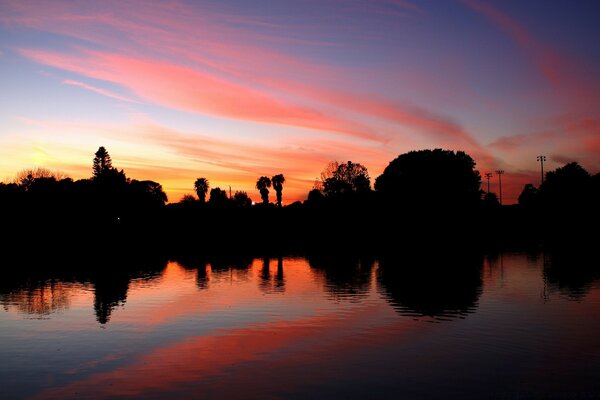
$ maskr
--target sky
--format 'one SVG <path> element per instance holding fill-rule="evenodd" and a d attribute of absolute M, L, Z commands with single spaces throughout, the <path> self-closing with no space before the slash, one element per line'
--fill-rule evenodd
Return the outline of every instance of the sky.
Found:
<path fill-rule="evenodd" d="M 172 202 L 193 191 L 194 179 L 205 176 L 213 187 L 246 191 L 255 200 L 261 198 L 254 186 L 258 177 L 285 174 L 284 203 L 305 199 L 316 178 L 330 161 L 353 161 L 366 165 L 373 181 L 396 156 L 411 150 L 438 148 L 465 151 L 473 157 L 481 174 L 502 169 L 503 202 L 515 203 L 524 183 L 540 184 L 540 166 L 535 156 L 547 155 L 546 171 L 576 160 L 591 173 L 600 172 L 600 25 L 597 21 L 600 3 L 594 0 L 451 0 L 155 1 L 41 1 L 3 0 L 0 4 L 0 180 L 9 181 L 21 170 L 38 166 L 62 172 L 76 179 L 91 177 L 93 155 L 100 145 L 107 147 L 115 167 L 124 169 L 129 178 L 160 181 Z M 499 192 L 496 173 L 491 179 L 491 191 Z"/>

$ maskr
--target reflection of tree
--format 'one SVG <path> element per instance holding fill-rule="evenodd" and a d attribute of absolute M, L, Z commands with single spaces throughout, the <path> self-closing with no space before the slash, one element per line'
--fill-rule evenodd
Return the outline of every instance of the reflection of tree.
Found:
<path fill-rule="evenodd" d="M 166 261 L 163 257 L 156 254 L 148 253 L 130 253 L 125 258 L 117 259 L 107 259 L 98 264 L 92 266 L 94 269 L 90 281 L 94 284 L 95 290 L 94 307 L 97 319 L 102 324 L 106 324 L 110 319 L 111 313 L 116 307 L 125 303 L 131 279 L 140 280 L 150 280 L 154 279 L 160 275 L 166 266 Z"/>
<path fill-rule="evenodd" d="M 278 258 L 277 265 L 277 271 L 275 279 L 275 287 L 277 291 L 283 291 L 285 287 L 285 282 L 283 266 L 283 259 L 280 255 Z"/>
<path fill-rule="evenodd" d="M 391 305 L 402 315 L 417 316 L 425 316 L 441 318 L 463 317 L 475 310 L 482 288 L 482 279 L 481 274 L 482 258 L 473 254 L 461 254 L 433 256 L 429 254 L 408 255 L 396 255 L 382 259 L 378 273 L 378 280 L 382 291 L 386 294 Z"/>
<path fill-rule="evenodd" d="M 14 304 L 20 312 L 40 316 L 44 316 L 62 310 L 68 309 L 70 305 L 70 298 L 72 290 L 71 286 L 61 282 L 52 281 L 40 282 L 30 282 L 19 290 L 15 290 L 0 296 L 0 301 L 7 311 L 9 306 Z"/>
<path fill-rule="evenodd" d="M 212 278 L 221 278 L 229 274 L 235 273 L 236 277 L 246 278 L 253 259 L 248 257 L 236 255 L 230 253 L 214 254 L 209 255 L 197 253 L 198 254 L 181 254 L 176 257 L 175 261 L 184 268 L 197 271 L 197 285 L 199 289 L 207 289 L 209 282 Z M 210 265 L 211 276 L 208 272 L 208 265 Z"/>
<path fill-rule="evenodd" d="M 209 278 L 207 273 L 207 269 L 208 261 L 206 257 L 202 255 L 194 254 L 193 255 L 187 254 L 184 255 L 178 256 L 176 260 L 179 265 L 186 269 L 191 270 L 196 270 L 197 276 L 196 275 L 197 284 L 198 289 L 208 289 Z"/>
<path fill-rule="evenodd" d="M 327 256 L 320 254 L 308 256 L 308 261 L 311 268 L 322 273 L 325 280 L 325 290 L 329 292 L 335 300 L 342 300 L 359 301 L 365 297 L 370 289 L 371 285 L 371 272 L 374 264 L 374 260 L 369 258 L 362 258 L 338 256 Z"/>
<path fill-rule="evenodd" d="M 125 303 L 129 287 L 130 279 L 128 275 L 120 273 L 113 273 L 111 274 L 102 274 L 96 277 L 93 281 L 95 287 L 94 294 L 94 308 L 96 315 L 97 321 L 102 324 L 106 324 L 110 319 L 111 313 L 116 307 Z"/>
<path fill-rule="evenodd" d="M 21 268 L 5 274 L 0 281 L 0 302 L 7 310 L 9 305 L 14 304 L 19 311 L 30 314 L 45 315 L 69 308 L 71 293 L 76 290 L 78 284 L 87 285 L 92 284 L 94 288 L 94 309 L 98 322 L 104 324 L 108 322 L 115 307 L 125 302 L 130 280 L 143 281 L 153 280 L 161 274 L 167 262 L 162 256 L 149 252 L 132 252 L 122 255 L 118 258 L 106 255 L 83 262 L 77 257 L 53 259 L 49 256 L 44 258 L 44 264 L 35 258 L 23 260 Z M 65 255 L 56 253 L 60 258 Z"/>
<path fill-rule="evenodd" d="M 270 282 L 270 261 L 269 257 L 264 257 L 263 259 L 263 263 L 260 274 L 259 287 L 263 292 L 269 292 Z"/>
<path fill-rule="evenodd" d="M 556 290 L 568 299 L 576 301 L 582 301 L 596 281 L 600 280 L 600 264 L 597 256 L 593 256 L 589 250 L 578 249 L 575 251 L 555 251 L 545 258 L 543 271 L 544 276 L 550 287 Z"/>
<path fill-rule="evenodd" d="M 277 270 L 275 275 L 271 274 L 270 267 L 270 259 L 267 257 L 263 258 L 263 265 L 260 272 L 259 279 L 259 287 L 262 292 L 268 294 L 268 293 L 281 292 L 285 290 L 285 284 L 283 264 L 283 259 L 280 255 L 277 260 Z"/>
<path fill-rule="evenodd" d="M 253 259 L 249 257 L 239 256 L 234 255 L 230 254 L 223 254 L 221 255 L 213 255 L 208 258 L 213 272 L 220 272 L 227 271 L 231 269 L 235 270 L 246 271 L 250 268 Z"/>

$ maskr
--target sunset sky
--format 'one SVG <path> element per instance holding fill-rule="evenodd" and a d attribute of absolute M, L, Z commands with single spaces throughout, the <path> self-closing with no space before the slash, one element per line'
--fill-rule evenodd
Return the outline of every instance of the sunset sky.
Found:
<path fill-rule="evenodd" d="M 41 1 L 1 0 L 0 11 L 0 180 L 10 181 L 19 170 L 39 166 L 63 172 L 76 179 L 91 177 L 92 157 L 99 146 L 107 147 L 114 165 L 136 179 L 151 179 L 160 182 L 173 202 L 192 191 L 195 178 L 206 177 L 213 187 L 247 191 L 254 200 L 260 199 L 254 185 L 260 175 L 285 174 L 284 203 L 305 199 L 319 173 L 330 160 L 361 162 L 368 168 L 373 181 L 393 158 L 408 150 L 438 147 L 466 151 L 474 158 L 481 173 L 503 169 L 504 203 L 514 203 L 524 183 L 539 184 L 538 154 L 547 155 L 547 170 L 578 160 L 590 173 L 600 172 L 600 3 L 596 0 L 560 1 L 418 0 L 192 1 Z M 497 176 L 492 177 L 492 190 L 497 190 Z"/>

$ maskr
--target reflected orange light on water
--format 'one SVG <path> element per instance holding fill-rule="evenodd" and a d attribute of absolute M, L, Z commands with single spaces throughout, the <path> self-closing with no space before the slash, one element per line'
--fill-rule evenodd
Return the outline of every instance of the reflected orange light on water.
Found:
<path fill-rule="evenodd" d="M 376 346 L 399 338 L 397 330 L 386 329 L 392 324 L 398 327 L 385 309 L 376 305 L 358 309 L 352 314 L 354 318 L 371 320 L 381 317 L 384 322 L 376 327 L 356 326 L 356 319 L 348 318 L 332 313 L 294 320 L 271 322 L 239 329 L 221 330 L 212 335 L 185 338 L 181 341 L 157 348 L 148 354 L 140 356 L 127 366 L 106 372 L 95 374 L 66 386 L 43 392 L 35 398 L 62 398 L 70 394 L 86 392 L 102 397 L 146 395 L 150 393 L 157 394 L 161 392 L 177 393 L 181 384 L 189 390 L 189 385 L 208 385 L 226 393 L 228 397 L 243 398 L 248 396 L 246 383 L 252 380 L 254 387 L 268 382 L 257 382 L 256 378 L 279 379 L 276 375 L 270 377 L 252 372 L 269 358 L 272 372 L 287 369 L 288 373 L 282 374 L 280 383 L 283 387 L 303 385 L 309 375 L 311 380 L 329 379 L 326 369 L 310 370 L 327 363 L 322 354 L 339 354 L 339 359 L 359 357 L 360 352 L 369 351 L 363 344 L 368 343 Z M 241 369 L 240 373 L 236 374 L 236 380 L 224 379 L 224 374 L 231 368 Z M 419 328 L 415 326 L 406 329 L 407 334 L 413 333 Z M 290 374 L 290 369 L 296 370 L 298 374 Z"/>

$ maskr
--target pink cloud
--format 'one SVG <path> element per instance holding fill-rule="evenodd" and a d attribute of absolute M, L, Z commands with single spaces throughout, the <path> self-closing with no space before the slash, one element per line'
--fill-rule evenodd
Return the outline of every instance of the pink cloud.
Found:
<path fill-rule="evenodd" d="M 124 86 L 139 96 L 152 102 L 177 109 L 205 114 L 266 123 L 287 125 L 352 135 L 364 139 L 382 141 L 372 129 L 345 118 L 327 115 L 314 109 L 297 105 L 275 98 L 270 94 L 237 84 L 203 72 L 182 66 L 164 62 L 126 57 L 116 54 L 87 51 L 80 55 L 68 55 L 52 52 L 21 49 L 21 54 L 37 62 L 93 78 L 107 81 Z"/>
<path fill-rule="evenodd" d="M 81 7 L 76 11 L 59 1 L 60 6 L 34 7 L 17 4 L 12 6 L 19 11 L 7 18 L 15 23 L 43 30 L 48 30 L 79 38 L 116 49 L 127 50 L 127 54 L 135 54 L 148 49 L 173 59 L 173 55 L 195 62 L 196 67 L 182 67 L 179 59 L 167 66 L 165 62 L 143 56 L 116 60 L 124 68 L 145 68 L 149 74 L 132 74 L 136 77 L 158 77 L 152 88 L 143 88 L 142 82 L 132 82 L 135 93 L 142 93 L 153 101 L 161 100 L 171 107 L 229 117 L 345 133 L 372 140 L 381 140 L 380 132 L 369 126 L 361 125 L 343 114 L 346 108 L 393 122 L 422 130 L 427 134 L 435 133 L 434 139 L 444 138 L 477 147 L 475 141 L 455 123 L 415 106 L 399 105 L 369 96 L 339 94 L 329 97 L 328 104 L 344 110 L 329 110 L 325 116 L 321 110 L 289 103 L 290 96 L 313 100 L 317 97 L 324 98 L 322 94 L 312 95 L 320 90 L 322 83 L 334 80 L 347 80 L 347 72 L 328 65 L 320 65 L 273 49 L 270 45 L 273 37 L 289 37 L 291 30 L 268 20 L 211 8 L 204 9 L 202 14 L 178 1 L 163 7 L 156 5 L 141 10 L 127 3 L 114 4 L 120 13 L 101 12 L 93 6 Z M 375 6 L 420 13 L 424 10 L 413 2 L 401 0 L 376 2 Z M 70 59 L 66 62 L 57 62 L 57 54 L 46 54 L 37 60 L 63 69 L 85 57 L 100 56 L 89 52 L 75 60 Z M 261 84 L 270 79 L 279 82 L 277 89 L 280 95 L 265 92 L 250 86 L 252 82 Z M 88 76 L 97 76 L 90 60 L 84 69 L 72 67 L 72 71 Z M 203 102 L 192 82 L 209 92 L 203 97 L 212 96 L 208 101 Z M 267 27 L 269 35 L 265 35 L 259 30 L 246 29 L 249 25 Z M 120 69 L 105 79 L 111 81 L 122 73 Z M 179 75 L 177 82 L 163 76 L 171 74 Z M 163 79 L 167 88 L 156 87 Z M 191 87 L 180 83 L 191 79 Z M 310 84 L 300 84 L 300 80 L 309 80 Z M 119 39 L 114 35 L 113 31 L 120 32 Z M 306 91 L 299 90 L 303 85 L 308 87 Z"/>
<path fill-rule="evenodd" d="M 478 0 L 463 0 L 469 7 L 485 17 L 514 39 L 522 48 L 529 52 L 537 66 L 546 78 L 552 83 L 557 86 L 567 80 L 565 66 L 566 60 L 561 57 L 558 53 L 538 42 L 524 26 L 515 19 L 488 3 Z"/>
<path fill-rule="evenodd" d="M 552 132 L 540 132 L 533 134 L 523 134 L 501 137 L 488 145 L 491 147 L 506 152 L 514 151 L 525 146 L 541 145 L 545 143 L 549 140 L 553 140 L 556 138 L 556 134 Z"/>

